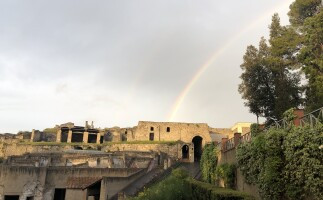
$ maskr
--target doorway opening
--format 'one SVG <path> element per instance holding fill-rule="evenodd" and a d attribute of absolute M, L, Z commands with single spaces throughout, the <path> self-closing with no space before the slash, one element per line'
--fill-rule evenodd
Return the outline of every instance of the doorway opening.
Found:
<path fill-rule="evenodd" d="M 66 143 L 68 138 L 68 131 L 66 131 L 62 130 L 61 137 L 61 142 L 62 142 Z"/>
<path fill-rule="evenodd" d="M 73 132 L 72 135 L 71 142 L 74 143 L 82 143 L 83 141 L 83 133 L 81 133 Z"/>
<path fill-rule="evenodd" d="M 182 148 L 182 159 L 188 159 L 189 157 L 189 149 L 188 145 L 184 145 Z"/>
<path fill-rule="evenodd" d="M 154 141 L 154 133 L 150 133 L 149 135 L 149 139 L 150 141 Z"/>
<path fill-rule="evenodd" d="M 19 200 L 19 195 L 5 195 L 4 198 L 4 200 Z"/>
<path fill-rule="evenodd" d="M 96 143 L 97 139 L 97 135 L 95 134 L 89 134 L 88 137 L 88 143 Z"/>
<path fill-rule="evenodd" d="M 195 162 L 199 162 L 201 158 L 202 152 L 202 142 L 203 138 L 199 136 L 195 136 L 192 140 L 192 141 L 194 145 L 194 160 Z"/>
<path fill-rule="evenodd" d="M 55 188 L 54 196 L 54 200 L 65 200 L 66 189 L 64 188 Z"/>
<path fill-rule="evenodd" d="M 87 188 L 87 191 L 88 199 L 99 200 L 100 198 L 100 197 L 101 181 L 101 180 L 97 182 Z"/>

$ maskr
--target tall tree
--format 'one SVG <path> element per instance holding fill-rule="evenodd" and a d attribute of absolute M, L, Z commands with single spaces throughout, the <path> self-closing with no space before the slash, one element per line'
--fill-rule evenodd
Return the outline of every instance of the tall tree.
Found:
<path fill-rule="evenodd" d="M 308 80 L 308 83 L 306 87 L 306 109 L 310 111 L 317 109 L 323 106 L 323 12 L 321 11 L 312 17 L 306 19 L 303 26 L 304 38 L 303 47 L 300 52 L 298 58 L 302 65 L 302 68 Z"/>
<path fill-rule="evenodd" d="M 295 0 L 290 6 L 290 10 L 288 14 L 290 23 L 294 26 L 301 26 L 303 25 L 306 18 L 314 16 L 317 12 L 322 3 L 321 4 L 321 0 Z"/>
<path fill-rule="evenodd" d="M 289 14 L 290 21 L 292 25 L 300 34 L 302 38 L 300 45 L 301 49 L 298 53 L 298 62 L 301 66 L 302 71 L 303 71 L 308 82 L 305 87 L 306 91 L 306 97 L 305 106 L 308 111 L 314 110 L 323 106 L 323 59 L 322 55 L 323 45 L 323 20 L 322 7 L 323 2 L 320 0 L 297 0 L 291 4 Z"/>
<path fill-rule="evenodd" d="M 281 26 L 280 21 L 278 14 L 274 14 L 272 18 L 272 22 L 269 27 L 270 31 L 270 37 L 269 41 L 270 45 L 270 53 L 267 60 L 268 67 L 269 67 L 273 75 L 272 77 L 274 82 L 275 88 L 274 92 L 275 98 L 275 105 L 272 117 L 277 118 L 282 118 L 283 113 L 290 108 L 294 107 L 298 107 L 302 101 L 301 96 L 302 93 L 300 85 L 300 75 L 297 70 L 298 66 L 296 55 L 301 39 L 299 35 L 295 30 L 290 27 L 285 26 Z"/>
<path fill-rule="evenodd" d="M 259 117 L 266 117 L 268 118 L 273 115 L 274 103 L 274 87 L 272 79 L 272 74 L 266 65 L 266 60 L 269 53 L 269 49 L 264 38 L 261 38 L 259 45 L 259 50 L 255 47 L 251 45 L 247 47 L 247 50 L 243 58 L 244 61 L 241 65 L 242 70 L 244 71 L 241 76 L 242 82 L 239 86 L 239 91 L 242 95 L 242 98 L 246 100 L 245 105 L 249 107 L 250 112 L 255 114 L 257 117 L 257 123 Z"/>
<path fill-rule="evenodd" d="M 291 28 L 281 26 L 279 17 L 276 13 L 272 18 L 272 22 L 270 26 L 269 25 L 270 31 L 269 47 L 263 37 L 259 44 L 259 49 L 253 46 L 248 46 L 247 50 L 243 58 L 243 62 L 241 66 L 243 72 L 241 76 L 242 82 L 239 86 L 239 91 L 242 95 L 242 98 L 246 100 L 245 105 L 249 107 L 250 112 L 255 114 L 258 120 L 258 116 L 266 117 L 268 121 L 273 118 L 277 119 L 281 118 L 284 111 L 290 108 L 299 106 L 301 99 L 301 91 L 299 85 L 300 81 L 300 77 L 296 70 L 297 66 L 295 52 L 296 47 L 299 45 L 299 35 Z"/>

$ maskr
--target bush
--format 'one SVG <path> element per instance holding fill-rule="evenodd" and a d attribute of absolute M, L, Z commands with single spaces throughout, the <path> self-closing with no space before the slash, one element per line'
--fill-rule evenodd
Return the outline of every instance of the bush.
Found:
<path fill-rule="evenodd" d="M 249 143 L 243 143 L 238 146 L 236 154 L 238 165 L 247 182 L 258 186 L 262 199 L 268 200 L 293 199 L 323 199 L 323 179 L 322 175 L 323 167 L 323 155 L 320 146 L 323 142 L 323 125 L 319 124 L 312 128 L 310 126 L 300 127 L 290 127 L 287 129 L 280 129 L 272 128 L 264 133 L 257 136 Z M 286 120 L 293 120 L 290 114 Z"/>

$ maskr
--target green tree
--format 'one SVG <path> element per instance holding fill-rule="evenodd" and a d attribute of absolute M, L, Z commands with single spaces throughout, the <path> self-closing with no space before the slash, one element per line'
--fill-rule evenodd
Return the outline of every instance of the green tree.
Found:
<path fill-rule="evenodd" d="M 299 106 L 302 101 L 301 97 L 302 91 L 300 85 L 300 75 L 297 71 L 298 66 L 295 52 L 296 54 L 300 41 L 300 35 L 290 27 L 284 27 L 280 25 L 280 20 L 278 14 L 275 14 L 272 19 L 272 22 L 270 26 L 270 35 L 269 44 L 268 46 L 265 39 L 261 38 L 259 45 L 259 49 L 253 46 L 248 46 L 241 65 L 243 72 L 241 76 L 242 82 L 239 86 L 239 91 L 242 95 L 242 98 L 246 100 L 245 105 L 249 107 L 250 112 L 255 114 L 257 117 L 257 121 L 259 116 L 264 117 L 268 120 L 272 118 L 279 119 L 281 118 L 284 111 L 290 108 Z"/>
<path fill-rule="evenodd" d="M 289 18 L 293 28 L 299 32 L 301 37 L 301 41 L 299 47 L 301 47 L 298 53 L 298 61 L 302 68 L 302 72 L 304 73 L 306 78 L 308 82 L 305 86 L 305 95 L 306 93 L 305 105 L 307 110 L 310 111 L 314 110 L 323 106 L 323 77 L 322 73 L 323 69 L 323 57 L 322 53 L 323 45 L 323 23 L 322 4 L 321 0 L 296 0 L 290 5 Z"/>
<path fill-rule="evenodd" d="M 259 117 L 270 117 L 274 108 L 274 87 L 272 79 L 272 74 L 266 65 L 266 60 L 269 53 L 269 49 L 264 38 L 261 38 L 259 45 L 259 50 L 255 47 L 251 45 L 247 47 L 247 50 L 243 58 L 243 63 L 241 64 L 241 68 L 243 72 L 241 76 L 242 82 L 239 86 L 239 91 L 242 95 L 242 98 L 246 100 L 245 105 L 249 107 L 250 112 L 255 114 L 257 117 L 257 123 Z"/>
<path fill-rule="evenodd" d="M 309 111 L 317 109 L 323 106 L 323 44 L 323 13 L 321 10 L 318 14 L 306 19 L 303 28 L 304 38 L 303 47 L 300 51 L 298 58 L 302 65 L 302 68 L 309 83 L 306 86 L 306 109 Z"/>
<path fill-rule="evenodd" d="M 321 4 L 321 0 L 295 0 L 290 6 L 290 10 L 288 14 L 290 23 L 294 26 L 302 26 L 306 18 L 314 16 L 317 12 Z"/>
<path fill-rule="evenodd" d="M 274 14 L 272 18 L 272 22 L 270 26 L 270 37 L 269 41 L 270 45 L 270 53 L 267 60 L 268 67 L 269 67 L 272 73 L 272 77 L 274 82 L 274 88 L 275 104 L 272 117 L 278 119 L 282 118 L 284 111 L 290 108 L 294 107 L 298 107 L 302 102 L 301 95 L 302 93 L 300 85 L 300 75 L 296 69 L 300 66 L 298 65 L 295 53 L 296 53 L 300 42 L 300 36 L 290 27 L 285 27 L 280 25 L 280 19 L 278 14 Z"/>

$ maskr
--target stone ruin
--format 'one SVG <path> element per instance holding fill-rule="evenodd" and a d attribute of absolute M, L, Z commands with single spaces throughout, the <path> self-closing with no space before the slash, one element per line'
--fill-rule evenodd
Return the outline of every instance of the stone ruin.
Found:
<path fill-rule="evenodd" d="M 82 199 L 93 200 L 122 199 L 126 196 L 131 196 L 135 194 L 148 183 L 156 180 L 170 168 L 184 162 L 191 163 L 199 161 L 204 146 L 209 143 L 218 143 L 224 138 L 230 138 L 237 132 L 245 133 L 250 130 L 250 123 L 238 123 L 230 128 L 212 128 L 204 123 L 184 123 L 140 121 L 137 126 L 129 128 L 121 128 L 117 127 L 101 129 L 94 127 L 93 122 L 84 126 L 76 126 L 70 122 L 43 131 L 33 130 L 29 132 L 22 132 L 16 135 L 5 134 L 0 136 L 0 155 L 2 159 L 0 167 L 0 199 L 11 200 L 29 200 L 34 199 L 57 200 L 61 199 L 72 200 L 78 200 Z"/>

